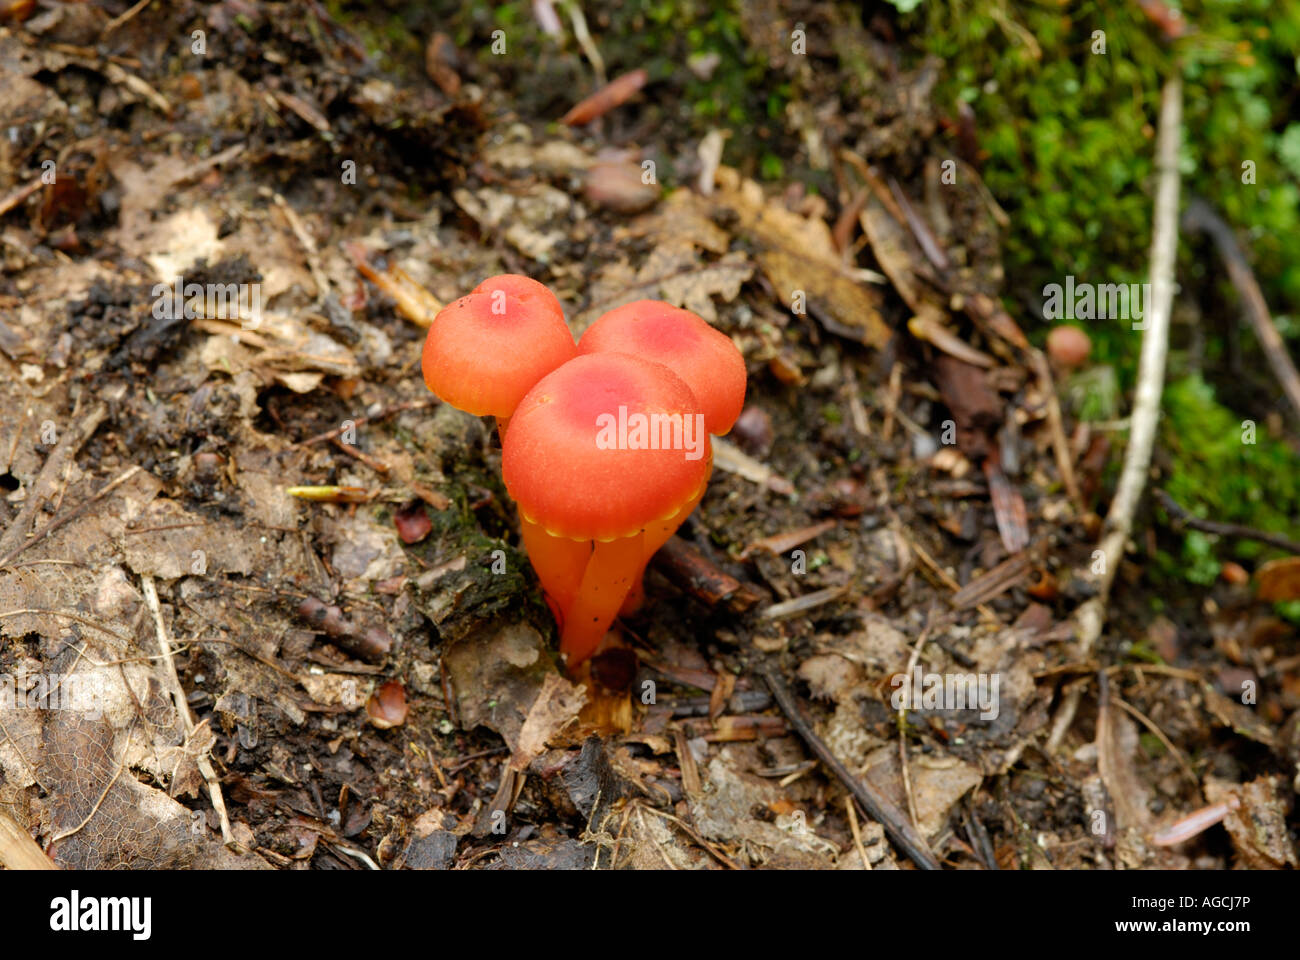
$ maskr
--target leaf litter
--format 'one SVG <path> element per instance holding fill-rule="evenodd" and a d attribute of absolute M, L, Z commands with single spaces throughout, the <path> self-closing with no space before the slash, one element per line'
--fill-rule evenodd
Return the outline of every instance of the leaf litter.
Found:
<path fill-rule="evenodd" d="M 1175 664 L 1130 657 L 1142 611 L 1118 610 L 1108 643 L 1080 661 L 1066 622 L 1082 592 L 1096 505 L 1064 494 L 1035 370 L 1015 329 L 977 298 L 998 294 L 997 226 L 978 185 L 948 201 L 933 237 L 925 230 L 917 149 L 936 134 L 931 71 L 903 75 L 869 107 L 828 114 L 847 150 L 889 167 L 910 216 L 898 216 L 875 190 L 840 224 L 818 197 L 761 186 L 749 173 L 710 160 L 705 191 L 686 184 L 656 196 L 623 181 L 661 142 L 604 154 L 607 121 L 651 108 L 634 97 L 579 131 L 497 116 L 503 90 L 468 89 L 444 41 L 430 61 L 437 85 L 378 75 L 344 28 L 308 29 L 318 14 L 292 2 L 300 17 L 253 14 L 243 26 L 218 7 L 208 29 L 221 37 L 256 28 L 275 62 L 247 47 L 203 71 L 196 97 L 153 38 L 188 33 L 196 7 L 144 8 L 116 36 L 139 51 L 130 71 L 97 54 L 63 52 L 19 27 L 0 31 L 7 157 L 29 166 L 42 146 L 77 158 L 62 189 L 0 179 L 0 393 L 15 415 L 0 421 L 0 672 L 30 685 L 54 674 L 94 699 L 94 711 L 35 710 L 0 700 L 0 806 L 62 867 L 400 868 L 909 868 L 913 865 L 802 742 L 757 678 L 760 664 L 776 662 L 797 691 L 813 731 L 847 771 L 893 801 L 947 867 L 1295 866 L 1290 790 L 1300 758 L 1292 636 L 1257 625 L 1249 597 L 1225 596 L 1213 650 L 1174 649 Z M 751 373 L 745 424 L 718 454 L 719 471 L 700 509 L 651 569 L 647 613 L 626 623 L 624 649 L 587 685 L 565 679 L 554 659 L 554 627 L 520 547 L 490 428 L 429 400 L 417 373 L 422 327 L 440 304 L 503 270 L 536 275 L 559 292 L 575 335 L 608 308 L 657 297 L 697 312 L 742 347 Z M 897 710 L 893 680 L 914 661 L 923 674 L 999 677 L 999 712 Z M 261 285 L 261 319 L 209 311 L 155 323 L 153 289 L 175 279 Z M 1166 848 L 1151 841 L 1162 825 L 1211 804 L 1223 823 Z M 1057 699 L 1080 684 L 1090 695 L 1056 755 L 1045 753 Z M 295 501 L 291 486 L 358 487 L 360 503 Z M 145 577 L 156 583 L 174 679 L 145 599 Z M 74 143 L 61 117 L 100 115 L 95 138 Z M 1226 670 L 1251 670 L 1262 699 L 1243 705 Z M 1270 596 L 1290 596 L 1285 563 L 1261 572 Z M 364 191 L 339 182 L 343 160 L 363 156 Z M 952 419 L 965 471 L 935 439 Z M 203 135 L 168 140 L 169 112 Z M 827 155 L 815 121 L 802 127 L 814 158 Z M 209 791 L 216 785 L 229 817 L 229 843 Z M 762 45 L 772 25 L 752 17 L 744 28 Z M 840 193 L 851 200 L 863 182 L 841 171 Z M 415 503 L 421 537 L 398 535 Z M 1209 636 L 1211 627 L 1185 616 L 1181 629 Z M 994 585 L 981 577 L 1028 557 Z"/>

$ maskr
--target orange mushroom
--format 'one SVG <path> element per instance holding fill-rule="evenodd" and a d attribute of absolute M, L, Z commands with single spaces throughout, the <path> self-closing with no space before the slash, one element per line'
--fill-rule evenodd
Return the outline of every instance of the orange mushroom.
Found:
<path fill-rule="evenodd" d="M 694 313 L 661 301 L 639 300 L 611 310 L 595 321 L 582 336 L 578 345 L 579 353 L 622 352 L 663 364 L 684 380 L 699 400 L 708 432 L 718 435 L 728 433 L 743 409 L 747 375 L 743 357 L 730 339 Z M 698 503 L 698 499 L 675 516 L 649 525 L 645 531 L 642 576 L 638 576 L 622 610 L 626 615 L 636 611 L 644 601 L 643 574 L 645 565 L 676 531 Z M 710 447 L 709 470 L 713 467 Z"/>
<path fill-rule="evenodd" d="M 667 366 L 691 387 L 700 402 L 708 431 L 716 435 L 727 434 L 743 409 L 747 375 L 743 358 L 731 339 L 694 313 L 662 301 L 639 300 L 602 314 L 583 334 L 578 343 L 579 353 L 614 352 L 628 353 Z"/>
<path fill-rule="evenodd" d="M 503 445 L 502 468 L 506 487 L 518 505 L 525 547 L 561 624 L 561 651 L 571 668 L 588 658 L 596 649 L 645 566 L 644 540 L 649 526 L 684 515 L 698 502 L 709 475 L 708 440 L 702 409 L 690 387 L 666 366 L 623 353 L 592 353 L 570 361 L 542 379 L 517 406 Z"/>
<path fill-rule="evenodd" d="M 484 280 L 472 293 L 445 306 L 431 323 L 423 349 L 422 366 L 426 387 L 445 402 L 474 415 L 496 417 L 503 438 L 508 421 L 519 401 L 543 377 L 576 355 L 577 350 L 558 301 L 544 285 L 525 276 L 501 275 Z"/>

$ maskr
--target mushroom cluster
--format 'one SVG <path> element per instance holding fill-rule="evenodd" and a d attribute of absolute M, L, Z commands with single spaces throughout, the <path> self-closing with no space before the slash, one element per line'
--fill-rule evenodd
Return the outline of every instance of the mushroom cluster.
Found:
<path fill-rule="evenodd" d="M 702 499 L 712 468 L 711 434 L 727 433 L 742 410 L 746 383 L 744 360 L 732 341 L 695 314 L 659 301 L 639 300 L 603 314 L 575 345 L 557 300 L 545 286 L 524 276 L 504 275 L 487 280 L 467 296 L 443 308 L 431 325 L 422 358 L 427 387 L 444 401 L 470 413 L 496 416 L 502 440 L 504 482 L 519 511 L 522 540 L 561 630 L 561 652 L 571 669 L 592 655 L 619 612 L 632 613 L 644 602 L 643 579 L 646 564 Z"/>

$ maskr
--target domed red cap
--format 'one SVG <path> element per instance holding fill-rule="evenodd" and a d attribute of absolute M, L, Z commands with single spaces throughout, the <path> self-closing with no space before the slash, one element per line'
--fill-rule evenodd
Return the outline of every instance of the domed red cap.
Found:
<path fill-rule="evenodd" d="M 641 300 L 619 307 L 604 314 L 586 330 L 579 342 L 579 353 L 623 352 L 665 365 L 685 381 L 699 400 L 709 432 L 720 435 L 729 431 L 742 410 L 747 379 L 743 357 L 729 338 L 695 314 L 661 301 Z"/>
<path fill-rule="evenodd" d="M 487 280 L 472 293 L 447 305 L 433 320 L 425 342 L 422 361 L 424 379 L 429 389 L 444 401 L 471 414 L 510 417 L 519 401 L 541 378 L 574 357 L 577 351 L 557 299 L 541 284 L 523 276 L 505 275 Z"/>
<path fill-rule="evenodd" d="M 545 303 L 547 309 L 557 314 L 563 321 L 563 310 L 558 300 L 550 289 L 540 282 L 524 275 L 514 274 L 503 274 L 490 277 L 481 282 L 471 293 L 490 293 L 499 291 L 536 306 Z"/>
<path fill-rule="evenodd" d="M 525 517 L 561 537 L 607 540 L 632 535 L 653 521 L 674 515 L 697 494 L 708 479 L 709 439 L 698 402 L 686 383 L 663 365 L 620 353 L 596 353 L 575 358 L 541 380 L 517 406 L 504 442 L 502 468 L 507 489 Z"/>

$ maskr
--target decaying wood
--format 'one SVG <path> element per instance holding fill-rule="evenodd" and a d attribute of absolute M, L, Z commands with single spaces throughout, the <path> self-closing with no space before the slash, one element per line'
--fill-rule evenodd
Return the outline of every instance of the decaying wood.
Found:
<path fill-rule="evenodd" d="M 725 602 L 733 611 L 742 612 L 750 609 L 763 598 L 764 592 L 754 584 L 744 583 L 716 567 L 699 550 L 675 535 L 656 554 L 652 564 L 677 586 L 710 606 Z"/>

